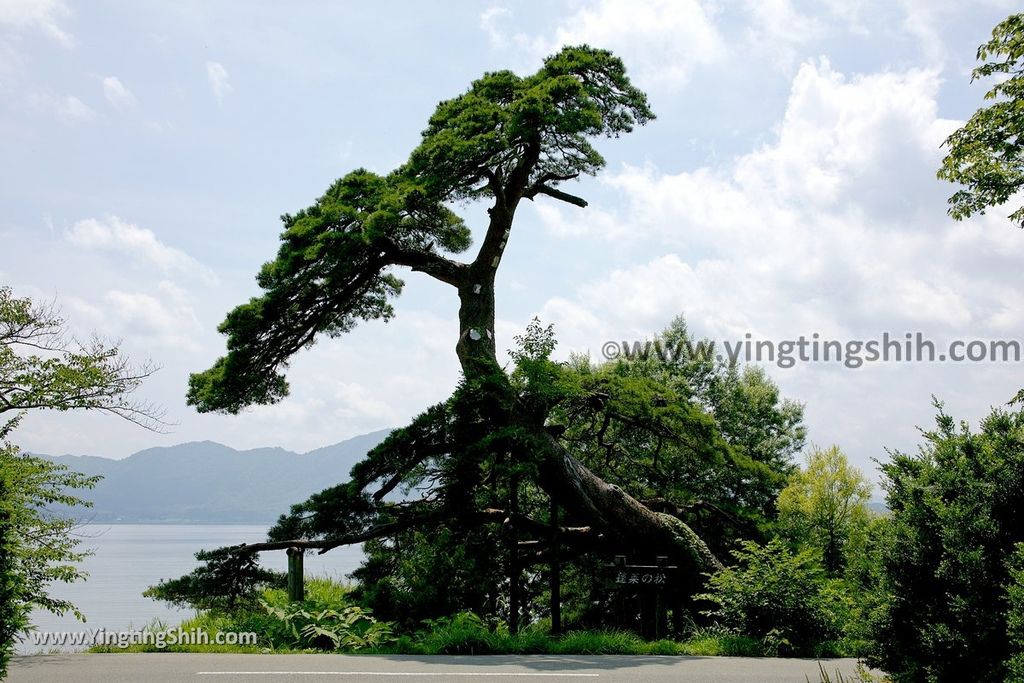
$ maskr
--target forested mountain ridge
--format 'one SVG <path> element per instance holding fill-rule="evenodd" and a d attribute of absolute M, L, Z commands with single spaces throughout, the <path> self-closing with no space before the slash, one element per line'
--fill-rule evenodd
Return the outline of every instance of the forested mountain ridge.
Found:
<path fill-rule="evenodd" d="M 74 511 L 82 520 L 106 523 L 185 523 L 270 524 L 294 502 L 347 478 L 349 469 L 391 431 L 387 429 L 359 436 L 302 454 L 275 447 L 239 450 L 211 441 L 190 442 L 167 447 L 145 449 L 121 460 L 92 456 L 42 456 L 87 475 L 102 475 L 101 483 L 83 496 L 95 503 L 92 509 Z"/>

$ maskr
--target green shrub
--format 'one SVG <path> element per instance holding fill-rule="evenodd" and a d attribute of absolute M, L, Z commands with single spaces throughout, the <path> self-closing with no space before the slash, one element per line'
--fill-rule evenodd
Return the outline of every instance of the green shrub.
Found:
<path fill-rule="evenodd" d="M 1011 557 L 1024 536 L 1020 521 L 1024 516 L 1024 412 L 995 410 L 982 422 L 980 432 L 974 432 L 964 423 L 958 424 L 938 406 L 937 429 L 925 433 L 926 444 L 916 455 L 897 453 L 882 467 L 890 514 L 879 540 L 878 584 L 870 617 L 871 637 L 869 663 L 889 673 L 895 681 L 965 681 L 992 682 L 1006 680 L 1009 660 L 1019 651 L 1020 556 Z"/>
<path fill-rule="evenodd" d="M 471 612 L 462 612 L 452 616 L 423 621 L 426 629 L 420 632 L 418 639 L 427 653 L 449 655 L 475 655 L 499 653 L 498 639 L 483 619 Z"/>
<path fill-rule="evenodd" d="M 314 650 L 333 651 L 375 651 L 390 648 L 396 641 L 392 624 L 378 621 L 370 612 L 350 600 L 351 586 L 328 578 L 313 577 L 306 580 L 306 599 L 300 603 L 290 603 L 285 590 L 278 588 L 265 588 L 255 599 L 239 602 L 232 610 L 217 609 L 202 611 L 194 618 L 183 623 L 182 628 L 201 628 L 212 635 L 218 632 L 252 632 L 259 635 L 259 644 L 254 647 L 239 647 L 173 646 L 168 651 L 264 651 L 285 652 Z M 133 647 L 127 651 L 154 651 L 153 647 Z M 96 648 L 97 651 L 116 651 L 110 648 Z"/>
<path fill-rule="evenodd" d="M 295 648 L 315 649 L 329 651 L 341 650 L 354 651 L 383 646 L 395 640 L 390 623 L 378 622 L 369 611 L 355 605 L 346 606 L 339 609 L 311 609 L 304 603 L 296 603 L 283 607 L 276 607 L 262 600 L 263 608 L 279 623 L 285 635 L 277 641 Z"/>
<path fill-rule="evenodd" d="M 708 613 L 734 632 L 761 640 L 766 654 L 811 654 L 818 643 L 839 637 L 840 629 L 831 607 L 837 591 L 826 579 L 817 554 L 807 550 L 794 552 L 784 542 L 776 539 L 763 546 L 750 541 L 743 542 L 740 549 L 732 551 L 737 564 L 712 575 L 709 580 L 710 592 L 701 596 L 718 606 Z"/>
<path fill-rule="evenodd" d="M 1011 656 L 1008 662 L 1009 675 L 1007 680 L 1014 681 L 1024 680 L 1024 543 L 1017 543 L 1007 565 L 1009 572 L 1009 581 L 1006 587 L 1006 594 L 1008 606 L 1006 621 L 1007 625 L 1007 633 L 1010 639 Z"/>
<path fill-rule="evenodd" d="M 701 628 L 695 631 L 686 642 L 680 644 L 680 654 L 695 656 L 722 656 L 745 657 L 759 657 L 764 656 L 764 647 L 762 642 L 748 636 L 740 635 L 720 626 L 713 626 Z"/>

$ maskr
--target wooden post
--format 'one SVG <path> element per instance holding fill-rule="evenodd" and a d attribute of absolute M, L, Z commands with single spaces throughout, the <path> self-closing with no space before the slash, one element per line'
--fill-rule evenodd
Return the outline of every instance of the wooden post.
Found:
<path fill-rule="evenodd" d="M 561 600 L 561 581 L 558 532 L 559 528 L 558 507 L 556 499 L 552 495 L 551 500 L 550 518 L 552 533 L 550 551 L 551 555 L 550 572 L 550 599 L 551 635 L 560 635 L 562 629 L 560 604 Z"/>
<path fill-rule="evenodd" d="M 518 490 L 518 476 L 512 475 L 510 482 L 510 495 L 509 508 L 510 512 L 509 547 L 509 577 L 510 581 L 509 598 L 509 620 L 508 624 L 510 633 L 515 635 L 519 630 L 520 604 L 521 600 L 520 591 L 520 572 L 518 542 L 518 536 L 515 518 L 519 511 Z"/>
<path fill-rule="evenodd" d="M 659 640 L 665 637 L 665 632 L 666 614 L 663 597 L 660 592 L 656 592 L 654 596 L 654 639 Z"/>
<path fill-rule="evenodd" d="M 287 590 L 288 598 L 290 602 L 300 602 L 304 600 L 304 588 L 303 565 L 304 549 L 296 547 L 289 547 L 286 552 L 288 559 Z"/>
<path fill-rule="evenodd" d="M 666 637 L 667 633 L 667 607 L 665 597 L 659 589 L 655 594 L 654 615 L 655 620 L 654 629 L 655 640 Z M 656 565 L 659 567 L 664 567 L 668 565 L 668 556 L 656 556 Z"/>
<path fill-rule="evenodd" d="M 652 593 L 646 590 L 641 590 L 638 594 L 638 600 L 640 611 L 640 618 L 641 634 L 644 639 L 650 641 L 656 639 L 655 611 L 656 607 L 656 596 Z"/>
<path fill-rule="evenodd" d="M 627 603 L 624 586 L 618 586 L 616 592 L 616 614 L 614 626 L 620 629 L 627 628 Z M 627 559 L 625 555 L 614 555 L 614 565 L 624 572 Z"/>
<path fill-rule="evenodd" d="M 686 621 L 687 613 L 684 607 L 683 599 L 677 594 L 673 593 L 671 606 L 672 614 L 672 623 L 673 637 L 677 640 L 682 640 L 689 629 Z"/>

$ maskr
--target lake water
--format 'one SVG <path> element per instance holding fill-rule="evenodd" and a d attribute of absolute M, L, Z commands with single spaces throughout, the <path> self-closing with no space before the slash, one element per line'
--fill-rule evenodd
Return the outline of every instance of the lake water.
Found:
<path fill-rule="evenodd" d="M 265 540 L 267 527 L 261 526 L 214 525 L 87 525 L 75 532 L 84 538 L 82 546 L 95 552 L 82 563 L 90 578 L 73 584 L 57 584 L 52 587 L 52 595 L 72 601 L 86 616 L 87 622 L 83 624 L 70 615 L 60 617 L 44 612 L 35 612 L 32 619 L 38 630 L 59 632 L 103 628 L 109 631 L 120 631 L 140 628 L 158 618 L 172 626 L 192 615 L 192 610 L 179 610 L 142 596 L 143 590 L 163 579 L 176 578 L 188 572 L 197 565 L 193 555 L 199 550 Z M 324 555 L 308 553 L 303 564 L 305 576 L 325 576 L 341 579 L 358 567 L 363 557 L 360 545 L 335 548 Z M 287 559 L 284 551 L 262 553 L 262 566 L 285 572 Z M 18 651 L 25 653 L 39 649 L 26 641 L 21 644 Z"/>

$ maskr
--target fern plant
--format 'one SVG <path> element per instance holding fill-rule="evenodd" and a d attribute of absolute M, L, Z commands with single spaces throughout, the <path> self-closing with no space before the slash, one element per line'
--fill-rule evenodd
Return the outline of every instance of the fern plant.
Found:
<path fill-rule="evenodd" d="M 275 606 L 261 600 L 261 604 L 268 614 L 279 621 L 290 638 L 288 645 L 304 649 L 357 651 L 362 649 L 382 647 L 396 641 L 392 626 L 389 622 L 381 622 L 374 618 L 370 610 L 354 605 L 345 606 L 338 609 L 312 609 L 307 604 L 295 603 L 281 607 Z"/>

